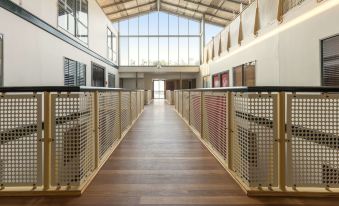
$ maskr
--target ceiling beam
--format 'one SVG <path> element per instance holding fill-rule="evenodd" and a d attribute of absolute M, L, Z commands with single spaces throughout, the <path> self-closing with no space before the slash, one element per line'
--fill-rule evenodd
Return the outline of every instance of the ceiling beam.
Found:
<path fill-rule="evenodd" d="M 220 19 L 224 21 L 228 21 L 226 22 L 232 21 L 232 19 L 226 18 L 219 16 L 217 16 L 217 15 L 206 12 L 202 12 L 197 10 L 191 10 L 185 7 L 178 5 L 166 2 L 162 2 L 162 4 L 178 8 L 191 11 L 199 14 L 202 15 L 204 14 L 211 17 Z"/>
<path fill-rule="evenodd" d="M 210 5 L 202 2 L 198 2 L 191 0 L 183 0 L 183 1 L 198 5 L 198 6 L 202 6 L 214 9 L 225 12 L 232 14 L 235 13 L 235 14 L 239 14 L 239 11 L 235 11 L 230 9 L 220 8 L 222 7 L 215 6 L 211 4 Z"/>
<path fill-rule="evenodd" d="M 157 10 L 160 11 L 161 1 L 162 0 L 157 0 Z"/>
<path fill-rule="evenodd" d="M 123 10 L 114 12 L 106 13 L 106 15 L 120 14 L 119 13 L 130 11 L 128 10 L 139 9 L 141 7 L 147 6 L 149 5 L 156 4 L 156 1 L 153 1 L 145 4 L 141 4 L 133 7 L 126 8 Z"/>
<path fill-rule="evenodd" d="M 136 0 L 125 0 L 127 1 L 122 1 L 109 4 L 101 6 L 102 9 L 105 9 L 110 7 L 121 6 L 125 4 L 126 3 L 128 3 Z"/>

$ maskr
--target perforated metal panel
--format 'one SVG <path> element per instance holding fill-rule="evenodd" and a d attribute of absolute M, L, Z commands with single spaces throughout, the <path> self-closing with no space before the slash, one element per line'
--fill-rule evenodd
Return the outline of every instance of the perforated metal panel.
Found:
<path fill-rule="evenodd" d="M 189 92 L 185 92 L 187 91 L 183 92 L 183 106 L 182 104 L 183 108 L 182 111 L 183 117 L 188 123 L 189 121 L 189 109 L 190 111 L 189 105 L 189 101 L 190 97 L 189 96 Z"/>
<path fill-rule="evenodd" d="M 137 109 L 137 117 L 141 112 L 141 97 L 140 93 L 141 95 L 140 91 L 137 91 L 136 105 Z"/>
<path fill-rule="evenodd" d="M 183 101 L 182 103 L 183 100 L 182 91 L 178 91 L 178 111 L 181 116 L 182 114 L 182 105 Z"/>
<path fill-rule="evenodd" d="M 214 149 L 226 160 L 228 159 L 228 143 L 229 145 L 228 138 L 228 117 L 227 110 L 228 106 L 227 97 L 227 93 L 223 92 L 205 92 L 203 99 L 204 100 L 203 105 L 203 136 L 205 140 L 209 142 Z"/>
<path fill-rule="evenodd" d="M 201 130 L 201 92 L 191 92 L 190 95 L 190 122 L 191 126 L 199 133 L 200 136 Z"/>
<path fill-rule="evenodd" d="M 141 109 L 144 110 L 145 100 L 144 99 L 145 95 L 145 91 L 141 91 Z"/>
<path fill-rule="evenodd" d="M 339 187 L 339 129 L 339 94 L 321 95 L 308 95 L 304 94 L 296 95 L 287 95 L 287 137 L 289 141 L 287 145 L 288 151 L 288 158 L 287 162 L 288 168 L 288 186 L 323 187 Z"/>
<path fill-rule="evenodd" d="M 137 95 L 136 92 L 131 92 L 131 111 L 132 121 L 134 121 L 137 117 L 138 113 L 137 115 L 137 107 L 136 103 L 137 99 Z"/>
<path fill-rule="evenodd" d="M 41 152 L 42 148 L 42 142 L 40 141 L 42 137 L 42 121 L 41 117 L 42 107 L 42 99 L 40 94 L 32 95 L 11 95 L 9 94 L 0 96 L 0 130 L 1 134 L 0 138 L 0 185 L 5 186 L 38 186 L 42 184 L 41 176 L 42 176 Z"/>
<path fill-rule="evenodd" d="M 175 107 L 176 111 L 180 111 L 178 110 L 179 108 L 179 95 L 178 97 L 179 93 L 178 91 L 174 91 L 175 105 Z"/>
<path fill-rule="evenodd" d="M 65 186 L 65 185 L 78 186 L 83 184 L 94 169 L 94 122 L 93 95 L 90 93 L 83 93 L 79 94 L 52 94 L 52 136 L 53 140 L 52 145 L 52 185 L 56 185 Z"/>
<path fill-rule="evenodd" d="M 266 187 L 273 186 L 277 186 L 277 143 L 275 140 L 277 129 L 277 123 L 273 121 L 276 119 L 277 105 L 277 96 L 274 94 L 270 95 L 266 94 L 245 94 L 247 95 L 236 94 L 233 98 L 233 113 L 234 120 L 233 124 L 234 128 L 233 137 L 233 169 L 242 181 L 249 186 L 262 186 Z"/>
<path fill-rule="evenodd" d="M 119 92 L 100 92 L 99 95 L 99 105 L 98 103 L 99 109 L 99 155 L 100 161 L 104 156 L 112 147 L 114 143 L 118 140 L 120 135 L 119 116 Z"/>
<path fill-rule="evenodd" d="M 130 101 L 131 96 L 130 92 L 121 92 L 121 126 L 121 130 L 122 134 L 126 132 L 131 124 L 131 114 Z M 135 105 L 134 103 L 133 105 Z"/>

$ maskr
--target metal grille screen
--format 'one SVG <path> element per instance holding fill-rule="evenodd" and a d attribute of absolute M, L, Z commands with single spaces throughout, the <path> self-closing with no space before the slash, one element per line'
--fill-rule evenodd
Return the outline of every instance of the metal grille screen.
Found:
<path fill-rule="evenodd" d="M 52 134 L 54 134 L 52 145 L 52 185 L 56 185 L 65 186 L 65 185 L 78 186 L 82 184 L 94 169 L 94 129 L 93 124 L 94 120 L 93 107 L 93 96 L 89 93 L 84 94 L 56 94 L 52 95 Z"/>
<path fill-rule="evenodd" d="M 339 154 L 338 150 L 339 146 L 339 133 L 337 129 L 339 126 L 339 107 L 338 109 L 339 100 L 338 95 L 288 95 L 287 100 L 287 120 L 288 152 L 289 156 L 287 165 L 289 170 L 286 174 L 290 174 L 288 184 L 291 186 L 339 187 Z"/>
<path fill-rule="evenodd" d="M 201 130 L 201 92 L 191 92 L 190 97 L 190 122 L 191 126 L 199 133 L 200 136 Z"/>
<path fill-rule="evenodd" d="M 210 143 L 214 149 L 220 153 L 225 160 L 227 159 L 228 133 L 227 126 L 228 124 L 227 119 L 227 106 L 228 108 L 227 99 L 227 93 L 214 93 L 210 92 L 210 93 L 205 92 L 203 99 L 204 99 L 203 106 L 204 104 L 203 111 L 203 128 L 204 136 L 203 134 L 204 139 Z"/>
<path fill-rule="evenodd" d="M 121 127 L 121 132 L 124 133 L 126 132 L 129 127 L 129 126 L 131 123 L 130 102 L 130 92 L 121 92 Z"/>
<path fill-rule="evenodd" d="M 233 168 L 240 179 L 249 186 L 262 186 L 266 187 L 273 186 L 277 186 L 277 143 L 275 140 L 277 129 L 277 125 L 275 121 L 277 109 L 276 106 L 277 96 L 272 94 L 272 95 L 249 94 L 245 95 L 236 94 L 233 99 L 233 118 L 234 116 L 233 129 L 234 133 L 233 144 L 234 155 L 233 160 Z"/>
<path fill-rule="evenodd" d="M 119 121 L 119 92 L 103 92 L 99 94 L 99 153 L 101 160 L 106 153 L 113 145 L 119 138 L 119 128 L 120 130 Z"/>
<path fill-rule="evenodd" d="M 42 145 L 41 141 L 42 135 L 42 126 L 41 114 L 42 108 L 41 95 L 7 95 L 0 97 L 0 130 L 1 134 L 0 138 L 0 184 L 4 186 L 31 186 L 36 185 L 38 186 L 42 184 L 41 179 L 41 155 Z"/>

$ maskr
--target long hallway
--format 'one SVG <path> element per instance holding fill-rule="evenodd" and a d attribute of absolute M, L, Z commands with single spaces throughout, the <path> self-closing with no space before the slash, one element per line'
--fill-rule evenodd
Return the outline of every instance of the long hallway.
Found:
<path fill-rule="evenodd" d="M 247 197 L 222 167 L 194 135 L 189 128 L 180 118 L 171 106 L 167 105 L 163 100 L 156 100 L 150 105 L 145 107 L 144 112 L 119 146 L 114 152 L 84 194 L 80 197 L 54 197 L 0 198 L 0 205 L 12 206 L 21 205 L 75 206 L 82 205 L 95 206 L 116 205 L 234 205 L 334 205 L 338 204 L 338 199 L 296 198 L 279 198 L 269 197 L 255 198 Z"/>

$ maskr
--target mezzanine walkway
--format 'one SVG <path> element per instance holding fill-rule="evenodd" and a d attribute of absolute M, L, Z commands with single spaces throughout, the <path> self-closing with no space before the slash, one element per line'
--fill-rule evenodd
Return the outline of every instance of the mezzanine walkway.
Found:
<path fill-rule="evenodd" d="M 42 205 L 55 206 L 77 206 L 81 205 L 88 206 L 131 205 L 248 205 L 337 205 L 339 200 L 334 198 L 319 199 L 313 198 L 276 198 L 272 197 L 252 198 L 246 196 L 239 187 L 203 145 L 194 135 L 173 109 L 162 100 L 155 100 L 153 104 L 145 107 L 145 111 L 101 170 L 89 187 L 81 197 L 54 197 L 0 198 L 0 205 L 13 206 L 38 206 Z"/>

